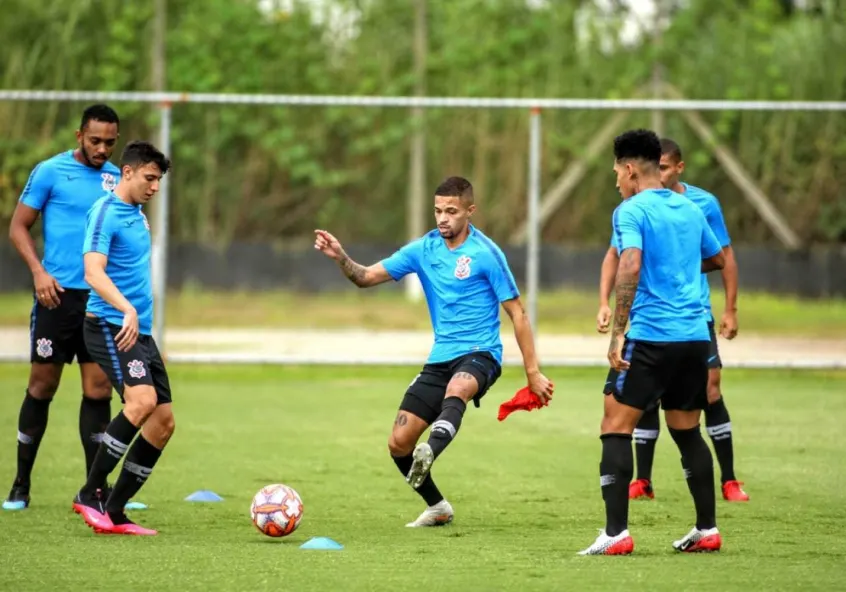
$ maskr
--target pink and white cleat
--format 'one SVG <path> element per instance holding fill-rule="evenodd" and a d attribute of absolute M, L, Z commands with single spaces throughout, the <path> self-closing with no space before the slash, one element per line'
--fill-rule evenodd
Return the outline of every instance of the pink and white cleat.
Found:
<path fill-rule="evenodd" d="M 626 530 L 613 537 L 608 536 L 603 528 L 596 540 L 591 546 L 584 550 L 579 552 L 579 555 L 626 555 L 631 554 L 634 548 L 633 540 L 628 530 Z"/>
<path fill-rule="evenodd" d="M 98 533 L 110 533 L 114 526 L 111 519 L 105 510 L 102 490 L 98 489 L 92 494 L 88 494 L 81 491 L 75 496 L 72 506 L 74 512 L 81 515 L 88 526 Z"/>

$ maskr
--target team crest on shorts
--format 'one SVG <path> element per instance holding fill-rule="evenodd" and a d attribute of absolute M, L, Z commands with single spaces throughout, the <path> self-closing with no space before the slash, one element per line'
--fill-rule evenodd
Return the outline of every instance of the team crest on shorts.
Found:
<path fill-rule="evenodd" d="M 111 191 L 115 188 L 117 183 L 114 175 L 110 173 L 101 173 L 102 181 L 102 188 L 106 191 Z"/>
<path fill-rule="evenodd" d="M 48 339 L 44 338 L 39 338 L 36 343 L 36 353 L 42 358 L 48 358 L 52 356 L 53 352 L 52 345 L 52 341 Z"/>
<path fill-rule="evenodd" d="M 139 360 L 131 360 L 127 365 L 130 377 L 138 379 L 143 378 L 146 374 L 145 366 L 143 362 Z"/>
<path fill-rule="evenodd" d="M 455 277 L 461 280 L 465 279 L 470 276 L 471 270 L 470 266 L 471 258 L 467 256 L 462 256 L 457 259 L 456 266 L 454 273 Z"/>

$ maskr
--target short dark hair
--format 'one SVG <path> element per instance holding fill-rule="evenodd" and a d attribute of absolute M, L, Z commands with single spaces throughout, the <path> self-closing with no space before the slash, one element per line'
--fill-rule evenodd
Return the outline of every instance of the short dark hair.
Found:
<path fill-rule="evenodd" d="M 121 157 L 121 167 L 128 166 L 135 168 L 151 163 L 157 164 L 163 175 L 167 173 L 171 166 L 170 160 L 152 144 L 145 141 L 136 140 L 128 143 L 123 150 Z"/>
<path fill-rule="evenodd" d="M 675 162 L 682 162 L 682 152 L 680 146 L 674 140 L 667 138 L 662 138 L 660 141 L 661 145 L 662 155 L 666 155 L 672 157 Z"/>
<path fill-rule="evenodd" d="M 659 138 L 653 131 L 644 129 L 637 129 L 628 131 L 616 137 L 614 141 L 614 156 L 617 161 L 635 159 L 653 163 L 657 166 L 660 162 L 661 153 L 661 144 Z"/>
<path fill-rule="evenodd" d="M 448 197 L 457 197 L 466 204 L 472 204 L 474 201 L 474 196 L 472 184 L 466 179 L 462 177 L 457 177 L 453 176 L 446 179 L 438 186 L 435 192 L 435 196 Z"/>
<path fill-rule="evenodd" d="M 88 107 L 83 111 L 80 126 L 80 131 L 84 130 L 88 123 L 93 120 L 108 123 L 115 123 L 119 129 L 120 123 L 118 115 L 112 108 L 104 104 L 96 104 Z"/>

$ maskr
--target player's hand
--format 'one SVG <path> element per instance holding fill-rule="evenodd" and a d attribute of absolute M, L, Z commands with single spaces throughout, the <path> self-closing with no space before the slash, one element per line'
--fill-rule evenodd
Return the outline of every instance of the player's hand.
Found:
<path fill-rule="evenodd" d="M 623 359 L 622 352 L 625 338 L 623 334 L 612 336 L 612 338 L 608 353 L 608 358 L 611 368 L 618 371 L 626 370 L 631 366 L 629 362 Z"/>
<path fill-rule="evenodd" d="M 729 340 L 733 339 L 737 336 L 738 330 L 737 312 L 725 311 L 722 316 L 720 326 L 720 334 L 725 338 Z"/>
<path fill-rule="evenodd" d="M 530 391 L 539 397 L 542 403 L 545 404 L 553 397 L 554 387 L 553 383 L 539 371 L 538 371 L 527 374 Z"/>
<path fill-rule="evenodd" d="M 38 301 L 41 305 L 49 309 L 54 309 L 60 305 L 60 299 L 59 294 L 65 291 L 54 277 L 45 271 L 41 270 L 33 275 L 35 295 Z"/>
<path fill-rule="evenodd" d="M 136 343 L 139 333 L 139 322 L 137 312 L 133 307 L 131 310 L 125 313 L 122 327 L 115 337 L 115 341 L 120 351 L 129 351 Z"/>
<path fill-rule="evenodd" d="M 341 259 L 345 253 L 338 239 L 328 232 L 323 230 L 315 230 L 315 248 L 336 261 Z"/>
<path fill-rule="evenodd" d="M 612 315 L 611 308 L 607 305 L 602 305 L 599 309 L 597 316 L 597 331 L 601 333 L 607 333 L 610 327 L 610 323 Z"/>

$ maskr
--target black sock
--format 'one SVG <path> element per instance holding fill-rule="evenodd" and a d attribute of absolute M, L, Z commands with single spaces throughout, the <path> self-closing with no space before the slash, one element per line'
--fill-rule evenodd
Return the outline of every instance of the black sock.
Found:
<path fill-rule="evenodd" d="M 733 448 L 730 417 L 722 397 L 714 403 L 709 405 L 705 411 L 705 417 L 706 429 L 712 441 L 721 471 L 721 483 L 735 480 L 733 461 Z"/>
<path fill-rule="evenodd" d="M 112 472 L 126 452 L 139 429 L 130 422 L 121 411 L 111 422 L 107 428 L 100 444 L 87 480 L 82 489 L 84 493 L 91 494 L 97 489 L 103 488 L 107 477 Z"/>
<path fill-rule="evenodd" d="M 48 421 L 49 407 L 52 399 L 37 399 L 31 396 L 27 390 L 20 412 L 18 425 L 17 472 L 15 484 L 28 486 L 30 484 L 31 474 L 39 446 L 45 432 Z"/>
<path fill-rule="evenodd" d="M 633 455 L 631 443 L 632 435 L 612 433 L 600 436 L 602 444 L 602 456 L 600 466 L 600 482 L 602 494 L 606 508 L 606 534 L 611 537 L 615 536 L 627 529 L 628 513 L 628 487 L 633 475 Z"/>
<path fill-rule="evenodd" d="M 634 432 L 633 437 L 636 451 L 637 479 L 644 479 L 651 482 L 651 474 L 654 461 L 655 448 L 660 432 L 660 420 L 658 406 L 653 409 L 647 410 L 642 416 Z"/>
<path fill-rule="evenodd" d="M 106 503 L 106 509 L 110 514 L 115 513 L 122 516 L 125 504 L 140 490 L 148 478 L 161 455 L 162 451 L 151 444 L 142 435 L 137 438 L 127 454 L 120 474 Z"/>
<path fill-rule="evenodd" d="M 441 454 L 455 437 L 460 427 L 464 413 L 466 409 L 466 403 L 458 397 L 446 397 L 443 403 L 441 413 L 432 425 L 428 441 L 436 459 Z"/>
<path fill-rule="evenodd" d="M 686 430 L 676 430 L 668 428 L 681 453 L 681 462 L 694 503 L 696 511 L 696 529 L 707 529 L 716 527 L 716 502 L 713 469 L 713 461 L 710 451 L 701 434 L 699 426 Z"/>
<path fill-rule="evenodd" d="M 90 472 L 102 438 L 111 420 L 111 398 L 103 399 L 94 399 L 83 395 L 80 408 L 79 423 L 80 438 L 84 451 L 86 463 L 86 477 Z"/>
<path fill-rule="evenodd" d="M 422 483 L 416 490 L 416 491 L 424 500 L 428 506 L 433 506 L 442 501 L 444 497 L 437 488 L 430 473 Z M 413 459 L 411 454 L 403 457 L 392 457 L 401 474 L 406 477 L 412 465 Z"/>

